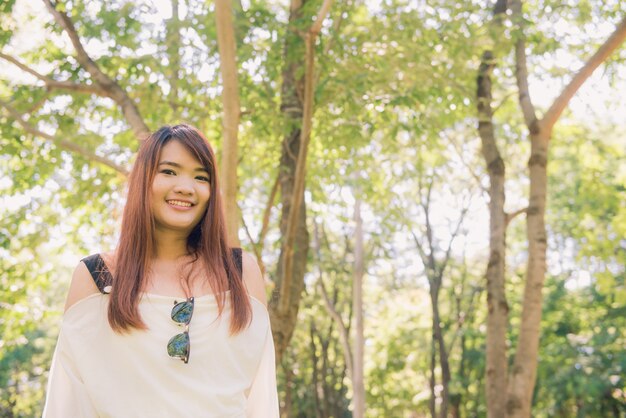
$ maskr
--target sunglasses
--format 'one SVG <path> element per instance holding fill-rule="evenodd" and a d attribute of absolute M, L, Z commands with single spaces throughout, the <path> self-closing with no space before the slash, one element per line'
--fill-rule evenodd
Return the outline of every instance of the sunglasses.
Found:
<path fill-rule="evenodd" d="M 189 324 L 193 315 L 194 303 L 194 298 L 192 297 L 182 302 L 175 302 L 171 312 L 171 317 L 173 321 L 180 325 L 185 325 L 185 331 L 172 337 L 167 344 L 167 351 L 169 356 L 173 358 L 179 358 L 186 364 L 188 363 L 190 351 Z"/>

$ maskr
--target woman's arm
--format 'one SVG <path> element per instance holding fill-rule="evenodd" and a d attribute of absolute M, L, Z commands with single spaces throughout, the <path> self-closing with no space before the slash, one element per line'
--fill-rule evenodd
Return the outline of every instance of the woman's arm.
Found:
<path fill-rule="evenodd" d="M 44 418 L 64 418 L 69 416 L 92 417 L 97 417 L 78 371 L 74 362 L 74 357 L 62 326 L 57 342 L 49 374 L 46 397 L 43 415 Z M 81 300 L 94 293 L 100 293 L 91 276 L 89 271 L 84 263 L 80 262 L 75 269 L 71 281 L 65 307 L 65 311 Z"/>
<path fill-rule="evenodd" d="M 66 301 L 65 307 L 65 311 L 76 303 L 90 295 L 96 293 L 100 293 L 86 265 L 81 261 L 75 269 L 71 280 L 70 287 Z"/>
<path fill-rule="evenodd" d="M 247 396 L 246 418 L 279 418 L 279 407 L 276 378 L 275 353 L 271 329 L 272 328 L 268 327 L 260 363 Z M 243 260 L 243 279 L 250 295 L 262 303 L 267 309 L 267 300 L 265 290 L 265 282 L 255 258 L 249 253 L 243 252 L 242 256 Z"/>

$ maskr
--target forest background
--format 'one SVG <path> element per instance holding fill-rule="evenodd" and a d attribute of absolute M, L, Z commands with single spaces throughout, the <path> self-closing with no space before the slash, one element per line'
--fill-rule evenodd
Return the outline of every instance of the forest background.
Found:
<path fill-rule="evenodd" d="M 115 248 L 126 177 L 140 139 L 161 125 L 188 122 L 200 128 L 218 150 L 230 223 L 231 238 L 256 255 L 267 278 L 283 417 L 626 417 L 626 105 L 625 3 L 621 1 L 528 1 L 278 0 L 44 1 L 4 0 L 0 10 L 0 417 L 40 417 L 47 376 L 71 271 L 82 256 Z"/>

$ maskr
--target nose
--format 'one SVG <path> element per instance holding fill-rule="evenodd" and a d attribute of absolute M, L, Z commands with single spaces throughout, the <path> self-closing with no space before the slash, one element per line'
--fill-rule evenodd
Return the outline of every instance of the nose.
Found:
<path fill-rule="evenodd" d="M 181 176 L 176 179 L 178 180 L 173 190 L 176 194 L 177 193 L 185 195 L 193 195 L 194 191 L 193 184 L 191 179 L 188 179 L 182 176 Z"/>

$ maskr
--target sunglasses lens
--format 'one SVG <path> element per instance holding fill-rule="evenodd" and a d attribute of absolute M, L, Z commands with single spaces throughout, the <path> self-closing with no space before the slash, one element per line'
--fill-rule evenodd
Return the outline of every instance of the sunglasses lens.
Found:
<path fill-rule="evenodd" d="M 184 301 L 176 304 L 173 308 L 171 312 L 171 317 L 175 322 L 183 324 L 189 323 L 193 312 L 193 302 L 188 301 Z"/>
<path fill-rule="evenodd" d="M 168 355 L 172 357 L 177 357 L 182 359 L 186 364 L 189 354 L 190 342 L 188 332 L 183 332 L 185 333 L 178 334 L 171 338 L 168 343 L 167 346 Z"/>

